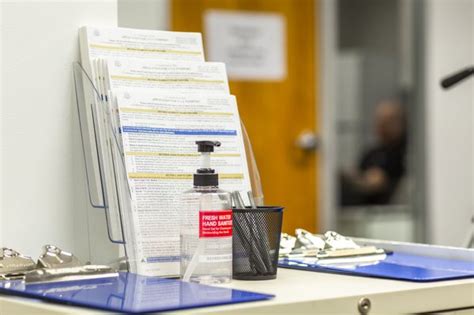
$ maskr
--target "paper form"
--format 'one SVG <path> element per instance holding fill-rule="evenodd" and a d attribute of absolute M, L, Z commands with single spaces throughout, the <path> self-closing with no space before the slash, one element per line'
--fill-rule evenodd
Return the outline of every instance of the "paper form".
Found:
<path fill-rule="evenodd" d="M 123 220 L 127 254 L 132 272 L 148 275 L 170 276 L 179 274 L 179 219 L 175 197 L 192 187 L 192 175 L 199 166 L 199 159 L 194 141 L 211 139 L 222 142 L 222 147 L 217 150 L 213 157 L 213 166 L 220 174 L 220 185 L 222 189 L 246 191 L 250 190 L 250 182 L 239 117 L 234 97 L 230 96 L 225 66 L 221 63 L 204 63 L 201 35 L 197 33 L 186 33 L 136 30 L 119 28 L 111 29 L 85 27 L 80 30 L 81 56 L 84 66 L 98 89 L 100 101 L 95 100 L 88 102 L 87 106 L 95 105 L 98 123 L 99 157 L 102 161 L 104 176 L 108 185 L 104 202 L 111 206 L 119 202 Z"/>
<path fill-rule="evenodd" d="M 234 96 L 227 95 L 191 94 L 168 94 L 155 91 L 146 91 L 134 89 L 115 90 L 119 112 L 125 161 L 132 199 L 132 221 L 127 223 L 134 227 L 136 251 L 137 272 L 146 275 L 179 275 L 179 225 L 180 219 L 178 197 L 193 186 L 192 175 L 200 165 L 200 159 L 195 142 L 199 140 L 207 140 L 220 141 L 222 144 L 211 157 L 213 166 L 219 174 L 220 188 L 245 192 L 251 189 L 246 157 L 244 149 L 240 120 Z"/>
<path fill-rule="evenodd" d="M 95 58 L 117 57 L 149 59 L 163 59 L 204 61 L 202 38 L 200 33 L 188 32 L 177 32 L 133 29 L 127 28 L 81 27 L 80 32 L 80 40 L 86 43 L 87 51 L 87 58 L 91 60 Z"/>
<path fill-rule="evenodd" d="M 151 88 L 186 89 L 191 92 L 201 92 L 199 91 L 230 94 L 225 65 L 217 62 L 196 62 L 153 60 L 110 58 L 108 59 L 108 67 L 109 83 L 111 88 L 128 88 L 132 87 L 141 88 Z"/>
<path fill-rule="evenodd" d="M 173 90 L 177 93 L 193 93 L 230 94 L 225 65 L 223 63 L 205 62 L 194 62 L 149 60 L 114 58 L 108 58 L 106 67 L 107 77 L 105 85 L 110 89 L 133 88 L 148 88 L 159 89 L 162 91 Z M 113 101 L 111 105 L 111 110 L 117 117 L 112 118 L 114 130 L 118 132 L 118 113 L 117 106 Z"/>
<path fill-rule="evenodd" d="M 198 93 L 219 94 L 229 96 L 229 91 L 225 66 L 220 63 L 157 61 L 133 59 L 109 58 L 107 62 L 106 73 L 107 79 L 105 85 L 107 89 L 111 89 L 110 102 L 111 120 L 115 134 L 111 135 L 121 143 L 122 134 L 118 132 L 120 126 L 118 108 L 114 92 L 121 88 L 137 89 L 134 93 L 148 93 L 152 90 L 161 93 L 181 93 L 186 94 L 200 92 Z M 157 248 L 166 250 L 170 243 L 166 241 L 161 244 L 154 244 L 153 251 Z M 160 187 L 155 185 L 155 196 L 160 195 Z M 127 199 L 121 201 L 122 208 L 127 209 Z M 142 185 L 151 185 L 157 181 L 151 182 L 142 180 Z M 167 124 L 170 128 L 175 125 L 175 121 L 170 120 Z M 144 224 L 132 218 L 127 218 L 133 221 L 135 225 Z M 227 181 L 234 184 L 239 182 L 239 180 L 228 179 Z M 162 167 L 169 161 L 161 160 Z M 144 202 L 148 202 L 145 196 L 140 196 Z M 168 275 L 166 271 L 161 270 L 161 275 Z M 179 116 L 180 119 L 191 119 L 185 116 Z M 124 187 L 128 184 L 121 182 L 119 186 Z M 176 160 L 169 164 L 174 168 Z M 166 119 L 177 119 L 167 115 Z M 132 235 L 135 233 L 128 231 L 126 235 Z M 179 244 L 174 244 L 173 248 L 179 248 Z M 174 261 L 169 264 L 173 266 L 178 263 Z M 204 124 L 207 122 L 202 120 L 198 124 Z M 131 257 L 131 250 L 127 250 L 130 257 Z M 142 144 L 148 139 L 143 138 Z M 154 80 L 147 80 L 150 76 Z M 191 116 L 192 120 L 198 116 Z M 117 164 L 116 169 L 122 167 Z M 152 169 L 158 165 L 151 165 Z M 144 161 L 143 157 L 138 161 Z M 135 248 L 141 248 L 141 244 Z M 117 178 L 118 182 L 123 179 Z M 145 265 L 138 262 L 138 265 Z"/>
<path fill-rule="evenodd" d="M 176 32 L 132 29 L 128 28 L 113 28 L 91 27 L 84 26 L 80 29 L 79 34 L 82 65 L 92 77 L 102 95 L 106 95 L 103 84 L 97 76 L 101 73 L 100 65 L 94 61 L 100 58 L 104 59 L 115 58 L 138 58 L 142 60 L 177 60 L 204 61 L 204 55 L 201 34 L 192 32 Z"/>
<path fill-rule="evenodd" d="M 82 66 L 94 84 L 94 88 L 86 83 L 88 79 L 84 79 L 85 84 L 84 88 L 86 103 L 86 119 L 83 123 L 86 127 L 91 148 L 86 153 L 86 158 L 92 161 L 94 181 L 91 185 L 94 203 L 105 205 L 113 210 L 117 208 L 117 190 L 112 179 L 115 171 L 113 163 L 117 164 L 117 159 L 121 156 L 112 145 L 114 134 L 110 122 L 114 120 L 114 115 L 110 116 L 111 111 L 110 104 L 106 98 L 109 88 L 106 78 L 107 69 L 104 59 L 116 57 L 129 58 L 139 58 L 147 60 L 159 59 L 200 61 L 204 60 L 201 33 L 174 32 L 117 28 L 89 27 L 80 28 L 79 37 Z M 101 178 L 105 179 L 107 185 L 103 192 Z M 92 117 L 94 112 L 97 129 L 94 128 Z M 93 145 L 97 139 L 98 153 Z M 98 161 L 101 161 L 102 169 L 98 168 Z M 98 96 L 96 99 L 94 89 L 97 89 Z M 121 165 L 115 165 L 116 169 Z"/>
<path fill-rule="evenodd" d="M 241 11 L 213 10 L 207 10 L 203 16 L 203 24 L 205 29 L 207 54 L 209 60 L 225 62 L 227 66 L 229 78 L 233 80 L 255 80 L 259 81 L 270 80 L 284 80 L 287 74 L 286 55 L 286 24 L 284 15 L 276 13 L 269 13 Z"/>

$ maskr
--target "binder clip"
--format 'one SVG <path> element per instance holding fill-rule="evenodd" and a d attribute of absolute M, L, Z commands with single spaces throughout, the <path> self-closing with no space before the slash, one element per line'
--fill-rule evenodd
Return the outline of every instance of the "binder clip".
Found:
<path fill-rule="evenodd" d="M 52 269 L 44 268 L 36 269 L 26 273 L 24 279 L 26 283 L 34 283 L 57 282 L 62 282 L 79 280 L 94 279 L 116 277 L 118 276 L 118 272 L 109 266 L 95 265 L 83 265 L 85 266 L 57 268 L 50 268 Z"/>
<path fill-rule="evenodd" d="M 27 283 L 69 281 L 113 277 L 119 276 L 116 270 L 108 266 L 98 265 L 83 265 L 78 258 L 71 253 L 63 250 L 56 246 L 52 245 L 43 245 L 43 251 L 38 260 L 37 269 L 31 271 L 25 274 L 24 280 Z"/>
<path fill-rule="evenodd" d="M 326 245 L 324 249 L 318 252 L 316 256 L 319 264 L 331 264 L 338 263 L 347 264 L 351 262 L 376 262 L 385 259 L 386 255 L 385 251 L 374 246 L 359 246 L 351 239 L 332 231 L 329 231 L 324 234 L 324 238 Z"/>
<path fill-rule="evenodd" d="M 322 238 L 318 237 L 303 229 L 296 229 L 296 236 L 297 240 L 295 245 L 300 248 L 303 248 L 307 250 L 317 250 L 324 249 L 326 245 L 325 241 Z"/>
<path fill-rule="evenodd" d="M 78 258 L 71 253 L 65 251 L 53 245 L 43 245 L 43 251 L 41 255 L 38 260 L 38 268 L 57 268 L 74 267 L 78 267 L 82 265 Z"/>
<path fill-rule="evenodd" d="M 0 280 L 13 279 L 22 279 L 25 273 L 32 270 L 36 269 L 36 263 L 30 258 L 32 257 L 25 256 L 14 250 L 9 248 L 0 248 Z"/>
<path fill-rule="evenodd" d="M 286 256 L 300 256 L 304 257 L 311 256 L 315 256 L 319 251 L 324 249 L 326 245 L 324 240 L 318 237 L 303 229 L 296 229 L 295 231 L 296 237 L 288 236 L 285 238 L 293 242 L 287 241 L 283 246 L 284 249 L 280 252 Z"/>
<path fill-rule="evenodd" d="M 77 257 L 70 253 L 52 245 L 45 245 L 41 255 L 36 263 L 29 257 L 20 254 L 12 249 L 4 248 L 0 249 L 0 280 L 21 280 L 27 283 L 48 282 L 59 282 L 100 278 L 117 277 L 118 273 L 115 269 L 109 266 L 101 265 L 83 265 Z"/>
<path fill-rule="evenodd" d="M 279 256 L 284 256 L 290 254 L 295 246 L 296 242 L 296 237 L 290 235 L 286 233 L 282 233 L 281 235 L 280 242 Z"/>
<path fill-rule="evenodd" d="M 303 229 L 296 229 L 296 240 L 292 249 L 288 248 L 289 242 L 281 245 L 287 246 L 282 253 L 282 258 L 308 258 L 313 262 L 321 265 L 334 264 L 347 264 L 361 262 L 369 263 L 373 262 L 377 262 L 386 258 L 386 252 L 382 249 L 377 248 L 374 246 L 359 246 L 350 238 L 344 236 L 332 231 L 328 231 L 323 235 L 314 235 Z"/>

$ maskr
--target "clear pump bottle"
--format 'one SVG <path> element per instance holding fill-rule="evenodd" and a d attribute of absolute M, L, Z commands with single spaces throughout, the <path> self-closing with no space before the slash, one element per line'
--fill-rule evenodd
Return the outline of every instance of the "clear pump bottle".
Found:
<path fill-rule="evenodd" d="M 181 199 L 182 205 L 180 238 L 181 248 L 181 277 L 184 281 L 188 281 L 209 284 L 223 283 L 230 282 L 232 277 L 232 221 L 231 198 L 229 193 L 218 188 L 218 174 L 210 166 L 210 153 L 214 151 L 214 146 L 220 146 L 220 142 L 206 141 L 197 141 L 198 150 L 201 154 L 201 166 L 194 175 L 194 188 L 184 193 Z"/>

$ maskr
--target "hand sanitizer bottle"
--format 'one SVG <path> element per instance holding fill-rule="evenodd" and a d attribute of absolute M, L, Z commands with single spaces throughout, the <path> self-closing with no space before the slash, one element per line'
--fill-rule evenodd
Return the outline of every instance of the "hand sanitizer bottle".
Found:
<path fill-rule="evenodd" d="M 201 166 L 194 175 L 194 188 L 184 193 L 181 200 L 182 204 L 180 240 L 181 250 L 181 277 L 184 281 L 188 281 L 209 284 L 226 283 L 231 281 L 232 275 L 232 214 L 230 193 L 218 189 L 218 175 L 210 165 L 210 153 L 214 151 L 214 147 L 219 147 L 221 142 L 205 141 L 197 141 L 198 150 L 201 154 Z"/>

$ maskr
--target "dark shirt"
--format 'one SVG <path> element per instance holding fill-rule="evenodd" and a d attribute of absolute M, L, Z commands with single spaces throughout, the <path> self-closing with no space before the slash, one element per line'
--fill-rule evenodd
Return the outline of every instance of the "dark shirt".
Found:
<path fill-rule="evenodd" d="M 406 169 L 405 165 L 406 155 L 406 141 L 405 139 L 397 144 L 388 146 L 386 145 L 377 145 L 366 151 L 363 155 L 358 166 L 358 171 L 363 172 L 375 167 L 383 170 L 388 182 L 385 188 L 375 193 L 366 193 L 362 192 L 343 176 L 341 177 L 340 188 L 340 202 L 342 206 L 361 205 L 381 205 L 388 204 L 396 190 L 401 179 L 405 175 Z"/>
<path fill-rule="evenodd" d="M 363 156 L 359 164 L 359 170 L 363 172 L 375 167 L 382 169 L 384 172 L 388 181 L 387 187 L 381 191 L 370 195 L 366 195 L 364 199 L 366 204 L 385 204 L 389 203 L 391 198 L 396 190 L 401 179 L 404 175 L 406 170 L 405 166 L 406 144 L 405 140 L 395 145 L 389 146 L 378 145 L 367 151 Z"/>

